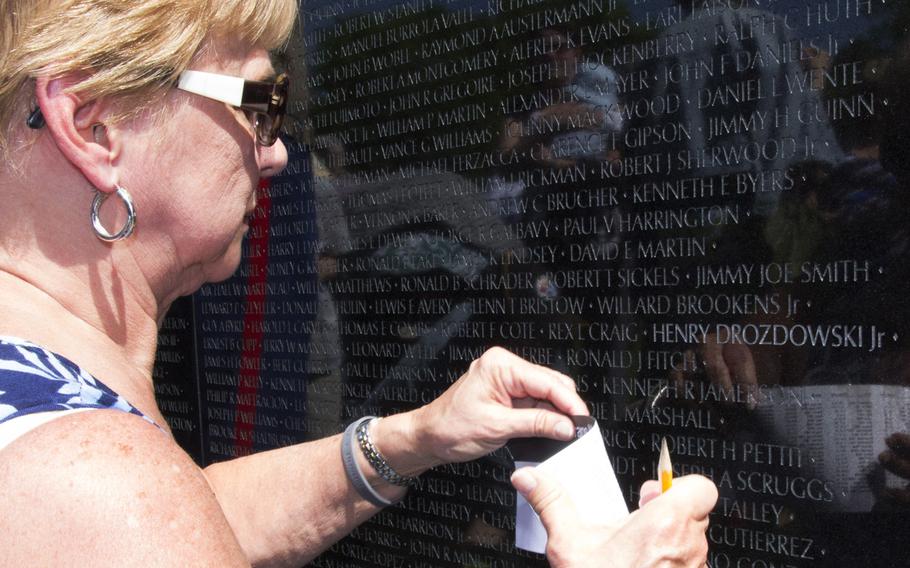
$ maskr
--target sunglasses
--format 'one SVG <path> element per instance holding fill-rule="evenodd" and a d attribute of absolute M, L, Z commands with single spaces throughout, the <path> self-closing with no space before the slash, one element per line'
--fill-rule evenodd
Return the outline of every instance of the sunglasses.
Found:
<path fill-rule="evenodd" d="M 286 74 L 279 75 L 274 82 L 246 80 L 242 78 L 200 71 L 187 70 L 181 74 L 177 88 L 201 96 L 228 104 L 254 115 L 253 124 L 258 143 L 264 146 L 272 146 L 277 141 L 286 112 L 289 86 L 289 80 Z M 38 106 L 28 116 L 26 123 L 31 129 L 40 129 L 46 124 Z"/>
<path fill-rule="evenodd" d="M 286 112 L 289 86 L 289 80 L 286 74 L 279 75 L 274 82 L 246 80 L 242 78 L 200 71 L 187 70 L 181 74 L 177 88 L 198 95 L 225 103 L 254 115 L 253 125 L 257 136 L 258 143 L 264 146 L 271 146 L 277 141 Z"/>

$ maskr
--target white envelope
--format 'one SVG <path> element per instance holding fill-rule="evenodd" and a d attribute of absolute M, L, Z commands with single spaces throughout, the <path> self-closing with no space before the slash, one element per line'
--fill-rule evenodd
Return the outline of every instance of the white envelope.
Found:
<path fill-rule="evenodd" d="M 607 453 L 599 427 L 595 421 L 595 425 L 578 439 L 542 463 L 515 461 L 515 467 L 535 466 L 560 483 L 567 496 L 572 500 L 582 525 L 592 525 L 620 521 L 630 514 Z M 518 493 L 516 504 L 516 547 L 538 553 L 545 553 L 547 536 L 538 516 L 524 498 Z"/>

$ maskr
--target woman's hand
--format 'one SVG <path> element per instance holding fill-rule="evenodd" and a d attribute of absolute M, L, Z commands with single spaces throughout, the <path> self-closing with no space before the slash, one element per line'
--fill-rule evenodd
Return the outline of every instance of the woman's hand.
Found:
<path fill-rule="evenodd" d="M 570 441 L 574 435 L 574 425 L 568 415 L 588 415 L 587 407 L 576 392 L 574 381 L 561 373 L 529 362 L 501 348 L 492 348 L 472 363 L 468 371 L 436 400 L 414 412 L 412 418 L 417 453 L 425 455 L 433 464 L 466 461 L 478 458 L 499 448 L 512 438 L 525 437 L 546 437 Z"/>
<path fill-rule="evenodd" d="M 910 434 L 897 432 L 886 438 L 887 449 L 879 455 L 879 459 L 885 469 L 906 480 L 910 480 Z M 910 505 L 910 484 L 902 488 L 886 488 L 886 495 L 904 506 Z"/>
<path fill-rule="evenodd" d="M 653 481 L 642 486 L 642 508 L 634 512 L 622 523 L 614 526 L 590 527 L 578 519 L 573 505 L 560 486 L 547 475 L 532 468 L 523 468 L 513 475 L 512 482 L 538 514 L 548 534 L 547 557 L 553 568 L 592 567 L 592 559 L 609 559 L 609 565 L 617 567 L 685 567 L 700 568 L 705 565 L 708 548 L 705 532 L 708 525 L 708 516 L 717 501 L 718 493 L 713 483 L 701 476 L 688 476 L 676 479 L 668 492 L 658 496 L 659 489 Z"/>
<path fill-rule="evenodd" d="M 737 344 L 718 344 L 716 333 L 710 333 L 705 336 L 704 343 L 683 353 L 686 359 L 685 367 L 690 370 L 675 370 L 670 373 L 678 388 L 684 388 L 684 382 L 698 366 L 696 355 L 703 361 L 706 378 L 716 387 L 733 401 L 740 400 L 740 392 L 745 394 L 747 407 L 752 411 L 760 401 L 761 394 L 759 390 L 757 369 L 754 355 L 748 346 Z"/>

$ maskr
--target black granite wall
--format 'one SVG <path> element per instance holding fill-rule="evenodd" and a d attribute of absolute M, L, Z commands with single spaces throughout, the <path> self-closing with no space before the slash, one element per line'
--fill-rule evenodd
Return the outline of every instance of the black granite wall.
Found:
<path fill-rule="evenodd" d="M 660 438 L 667 436 L 678 474 L 701 472 L 717 482 L 721 496 L 708 533 L 711 567 L 906 566 L 908 479 L 894 473 L 910 454 L 908 376 L 908 168 L 904 141 L 910 4 L 896 0 L 569 0 L 338 1 L 302 3 L 301 28 L 276 64 L 291 71 L 294 86 L 287 171 L 264 185 L 239 274 L 183 300 L 164 323 L 156 375 L 161 404 L 182 444 L 203 464 L 340 432 L 354 417 L 411 409 L 434 398 L 489 346 L 498 345 L 572 375 L 602 428 L 613 464 L 631 505 L 641 481 L 654 477 Z M 404 502 L 382 513 L 314 562 L 315 566 L 545 566 L 544 558 L 513 548 L 514 492 L 508 483 L 511 457 L 503 450 L 477 462 L 444 467 L 426 474 Z"/>

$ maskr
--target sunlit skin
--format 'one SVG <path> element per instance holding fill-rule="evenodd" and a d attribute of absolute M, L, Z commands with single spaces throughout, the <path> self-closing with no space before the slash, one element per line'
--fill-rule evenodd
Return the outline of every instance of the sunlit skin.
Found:
<path fill-rule="evenodd" d="M 152 191 L 142 209 L 144 225 L 155 224 L 157 245 L 173 251 L 178 262 L 169 263 L 170 273 L 164 286 L 176 288 L 164 293 L 162 300 L 171 300 L 175 292 L 181 295 L 194 290 L 204 283 L 223 280 L 233 274 L 239 265 L 241 244 L 248 227 L 247 222 L 256 205 L 255 192 L 260 180 L 277 174 L 287 164 L 287 151 L 280 140 L 270 147 L 257 145 L 250 120 L 246 114 L 225 104 L 174 89 L 168 97 L 176 110 L 165 121 L 163 134 L 148 128 L 142 132 L 148 139 L 124 148 L 123 160 L 136 162 L 128 170 L 143 183 L 158 183 L 172 191 Z M 254 79 L 265 79 L 274 75 L 267 53 L 262 49 L 244 53 L 240 50 L 220 49 L 217 57 L 200 62 L 192 68 Z M 146 150 L 161 146 L 160 160 L 148 161 Z"/>

